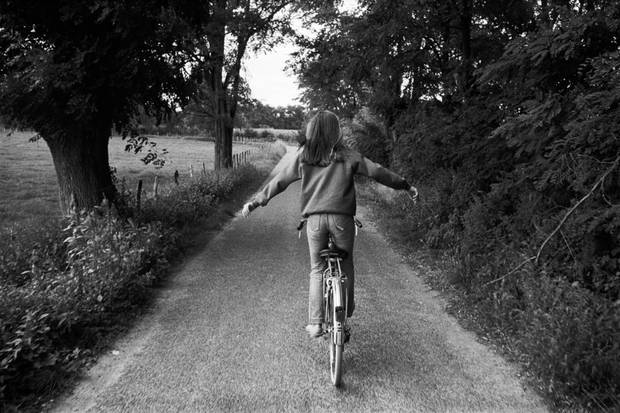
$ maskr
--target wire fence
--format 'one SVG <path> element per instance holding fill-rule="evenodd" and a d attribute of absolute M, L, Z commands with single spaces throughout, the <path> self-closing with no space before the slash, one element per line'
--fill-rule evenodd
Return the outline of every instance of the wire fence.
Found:
<path fill-rule="evenodd" d="M 161 175 L 154 175 L 152 183 L 152 190 L 148 191 L 146 183 L 144 179 L 139 179 L 137 183 L 135 198 L 135 206 L 139 211 L 142 200 L 146 197 L 153 198 L 157 198 L 160 192 L 160 185 L 164 182 L 171 182 L 175 185 L 179 185 L 184 176 L 192 179 L 198 176 L 206 177 L 210 171 L 207 170 L 206 164 L 203 162 L 198 168 L 194 168 L 194 164 L 189 164 L 187 170 L 187 174 L 181 174 L 178 169 L 173 172 L 172 177 Z M 231 165 L 231 169 L 237 169 L 251 162 L 253 154 L 268 151 L 270 144 L 262 144 L 253 149 L 243 151 L 232 155 Z M 124 177 L 121 184 L 123 188 L 127 188 L 127 184 Z"/>

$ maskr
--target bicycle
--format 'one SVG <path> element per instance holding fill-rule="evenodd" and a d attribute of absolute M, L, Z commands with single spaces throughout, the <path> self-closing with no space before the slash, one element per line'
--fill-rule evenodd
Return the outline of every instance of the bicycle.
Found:
<path fill-rule="evenodd" d="M 346 258 L 347 252 L 337 248 L 331 235 L 329 237 L 328 248 L 320 251 L 320 255 L 326 262 L 328 266 L 323 273 L 324 319 L 323 326 L 323 330 L 328 338 L 331 382 L 335 386 L 340 386 L 342 378 L 344 345 L 346 341 L 346 320 L 348 301 L 348 280 L 346 275 L 341 271 L 341 261 Z"/>
<path fill-rule="evenodd" d="M 349 340 L 349 332 L 346 325 L 348 302 L 348 278 L 341 268 L 341 261 L 347 257 L 347 252 L 337 247 L 331 234 L 329 234 L 328 243 L 328 248 L 321 250 L 319 254 L 325 261 L 327 266 L 323 273 L 323 297 L 324 319 L 322 326 L 323 335 L 327 337 L 329 349 L 330 371 L 331 382 L 335 386 L 339 386 L 342 380 L 344 344 Z M 307 220 L 302 220 L 297 228 L 300 232 Z M 362 226 L 360 221 L 355 219 L 356 230 Z"/>

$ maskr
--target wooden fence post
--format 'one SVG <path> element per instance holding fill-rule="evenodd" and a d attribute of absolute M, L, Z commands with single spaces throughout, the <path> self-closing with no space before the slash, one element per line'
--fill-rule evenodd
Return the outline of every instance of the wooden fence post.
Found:
<path fill-rule="evenodd" d="M 158 175 L 155 175 L 153 186 L 153 190 L 154 196 L 156 199 L 158 195 L 158 183 L 159 185 L 158 179 Z"/>
<path fill-rule="evenodd" d="M 179 185 L 179 174 L 178 170 L 175 170 L 174 175 L 174 181 L 176 185 Z"/>
<path fill-rule="evenodd" d="M 206 166 L 204 162 L 202 164 L 203 167 L 202 172 L 205 177 L 207 174 L 206 170 Z"/>
<path fill-rule="evenodd" d="M 143 181 L 139 179 L 138 184 L 136 198 L 136 208 L 138 212 L 140 210 L 141 202 L 141 196 Z"/>

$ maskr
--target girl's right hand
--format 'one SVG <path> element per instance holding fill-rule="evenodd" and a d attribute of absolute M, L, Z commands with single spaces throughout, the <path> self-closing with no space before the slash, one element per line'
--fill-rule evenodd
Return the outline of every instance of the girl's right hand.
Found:
<path fill-rule="evenodd" d="M 410 196 L 411 198 L 414 203 L 417 203 L 419 195 L 417 188 L 413 186 L 411 186 L 409 190 Z"/>

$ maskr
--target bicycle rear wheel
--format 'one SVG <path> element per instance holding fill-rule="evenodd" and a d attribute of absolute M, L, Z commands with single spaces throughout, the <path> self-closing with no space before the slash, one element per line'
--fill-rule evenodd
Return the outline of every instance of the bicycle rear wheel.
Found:
<path fill-rule="evenodd" d="M 329 342 L 330 370 L 331 381 L 334 386 L 338 386 L 341 384 L 343 369 L 343 353 L 344 347 L 343 342 L 344 332 L 343 327 L 344 309 L 341 307 L 337 308 L 333 307 L 335 302 L 341 302 L 341 300 L 335 300 L 335 294 L 341 294 L 340 286 L 332 286 L 328 299 L 326 314 L 329 314 L 330 329 Z"/>

